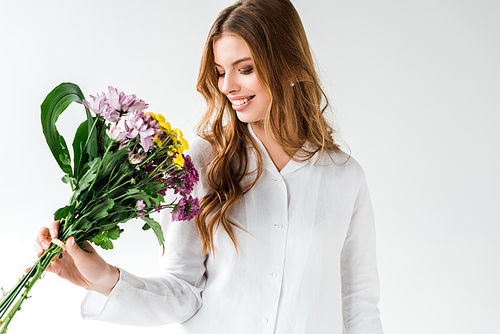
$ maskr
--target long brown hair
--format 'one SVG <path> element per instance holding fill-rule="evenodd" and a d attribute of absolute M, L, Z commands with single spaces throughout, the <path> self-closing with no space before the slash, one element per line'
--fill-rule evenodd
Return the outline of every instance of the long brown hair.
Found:
<path fill-rule="evenodd" d="M 224 35 L 232 35 L 240 38 L 248 45 L 258 77 L 268 96 L 269 104 L 264 121 L 265 130 L 276 142 L 290 158 L 309 159 L 318 151 L 339 149 L 332 137 L 335 132 L 325 119 L 324 113 L 328 106 L 328 101 L 320 85 L 304 28 L 298 14 L 289 0 L 242 0 L 220 12 L 210 31 L 204 49 L 197 85 L 197 89 L 204 97 L 207 103 L 207 109 L 198 127 L 198 134 L 211 144 L 214 158 L 206 168 L 206 175 L 210 190 L 200 201 L 200 214 L 196 218 L 197 230 L 203 242 L 203 250 L 205 254 L 214 251 L 214 233 L 221 225 L 238 249 L 233 227 L 243 229 L 229 219 L 229 214 L 244 194 L 249 191 L 262 173 L 262 159 L 258 150 L 253 150 L 259 163 L 256 171 L 248 171 L 249 155 L 248 146 L 255 147 L 255 143 L 248 130 L 247 126 L 238 119 L 227 98 L 218 88 L 218 75 L 214 62 L 213 44 Z M 307 151 L 302 146 L 307 140 L 315 150 Z M 241 182 L 251 173 L 253 182 Z"/>

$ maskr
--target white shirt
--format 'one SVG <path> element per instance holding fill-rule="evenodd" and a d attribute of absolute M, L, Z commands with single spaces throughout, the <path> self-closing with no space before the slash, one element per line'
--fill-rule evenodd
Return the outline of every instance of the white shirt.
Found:
<path fill-rule="evenodd" d="M 203 256 L 201 241 L 197 235 L 194 221 L 170 222 L 170 213 L 163 214 L 162 221 L 166 240 L 160 275 L 142 279 L 121 269 L 119 282 L 107 298 L 95 292 L 89 292 L 82 304 L 82 316 L 87 319 L 103 320 L 122 324 L 146 326 L 182 322 L 185 333 L 208 334 L 257 334 L 283 334 L 326 333 L 368 334 L 383 333 L 378 310 L 379 291 L 375 252 L 375 232 L 371 205 L 363 171 L 352 157 L 345 163 L 347 155 L 337 153 L 318 153 L 306 162 L 290 161 L 279 173 L 261 143 L 249 127 L 263 159 L 263 172 L 257 183 L 242 199 L 230 218 L 250 233 L 235 229 L 238 246 L 238 255 L 227 233 L 221 228 L 215 233 L 215 255 Z M 210 161 L 211 147 L 206 141 L 200 139 L 192 143 L 190 153 L 195 165 L 200 172 L 201 181 L 194 194 L 201 198 L 207 190 L 204 166 Z M 253 159 L 248 170 L 256 169 L 256 159 Z"/>

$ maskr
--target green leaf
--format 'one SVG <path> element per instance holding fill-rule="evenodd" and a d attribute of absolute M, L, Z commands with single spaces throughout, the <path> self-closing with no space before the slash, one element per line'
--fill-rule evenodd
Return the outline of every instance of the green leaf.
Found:
<path fill-rule="evenodd" d="M 122 232 L 124 231 L 118 227 L 116 224 L 113 228 L 107 231 L 106 230 L 107 236 L 108 238 L 113 240 L 117 240 Z"/>
<path fill-rule="evenodd" d="M 98 167 L 101 160 L 99 156 L 98 158 L 96 158 L 88 164 L 88 169 L 85 174 L 81 177 L 71 198 L 71 202 L 75 201 L 77 200 L 79 195 L 90 186 L 95 178 L 97 173 Z"/>
<path fill-rule="evenodd" d="M 130 166 L 130 163 L 128 163 L 128 149 L 124 147 L 124 148 L 121 149 L 115 152 L 110 152 L 105 156 L 103 160 L 102 169 L 100 173 L 102 175 L 107 175 L 112 173 L 115 168 L 119 171 L 119 168 L 123 162 L 127 162 Z"/>
<path fill-rule="evenodd" d="M 79 220 L 78 225 L 78 229 L 81 230 L 86 231 L 90 222 L 87 218 L 83 218 Z"/>
<path fill-rule="evenodd" d="M 91 135 L 88 136 L 88 141 L 86 149 L 86 151 L 89 156 L 89 160 L 92 160 L 97 157 L 98 153 L 97 134 L 97 132 L 95 128 L 97 121 L 97 116 L 96 118 L 92 117 L 92 116 L 89 110 L 85 107 L 86 112 L 87 116 L 87 133 Z"/>
<path fill-rule="evenodd" d="M 91 241 L 95 244 L 106 250 L 113 249 L 113 244 L 109 238 L 104 234 L 98 234 L 98 235 L 94 237 Z"/>
<path fill-rule="evenodd" d="M 114 204 L 114 200 L 110 198 L 108 198 L 103 202 L 92 207 L 92 210 L 87 214 L 85 216 L 88 220 L 93 221 L 104 218 L 104 217 L 108 216 L 108 211 L 112 208 Z"/>
<path fill-rule="evenodd" d="M 153 219 L 149 217 L 145 216 L 142 218 L 144 219 L 146 223 L 143 227 L 143 230 L 148 230 L 146 229 L 152 228 L 157 238 L 160 245 L 163 246 L 163 245 L 165 241 L 161 225 Z"/>
<path fill-rule="evenodd" d="M 80 165 L 83 159 L 83 155 L 86 154 L 84 147 L 87 141 L 88 135 L 88 119 L 80 124 L 76 131 L 72 145 L 74 154 L 73 153 L 74 159 L 74 174 L 77 180 L 79 179 L 80 171 L 81 167 Z"/>
<path fill-rule="evenodd" d="M 113 244 L 111 240 L 117 240 L 122 232 L 124 231 L 121 229 L 116 225 L 114 225 L 108 230 L 102 232 L 94 237 L 93 237 L 91 241 L 93 242 L 104 249 L 111 249 L 113 248 Z"/>
<path fill-rule="evenodd" d="M 62 83 L 53 89 L 46 97 L 41 106 L 41 120 L 43 132 L 48 145 L 56 161 L 62 170 L 72 176 L 71 159 L 65 140 L 59 133 L 55 125 L 59 117 L 72 102 L 82 103 L 84 96 L 80 89 L 77 85 L 70 83 Z"/>
<path fill-rule="evenodd" d="M 62 177 L 61 181 L 66 184 L 70 181 L 69 180 L 70 176 L 67 174 L 66 174 Z"/>
<path fill-rule="evenodd" d="M 74 211 L 74 207 L 72 206 L 66 206 L 57 210 L 54 214 L 54 220 L 59 220 L 68 217 L 68 215 Z"/>

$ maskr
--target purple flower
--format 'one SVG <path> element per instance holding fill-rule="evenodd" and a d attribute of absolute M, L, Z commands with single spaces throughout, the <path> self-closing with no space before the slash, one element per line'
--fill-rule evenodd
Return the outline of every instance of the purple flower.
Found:
<path fill-rule="evenodd" d="M 179 193 L 184 196 L 192 192 L 195 184 L 199 181 L 199 175 L 192 161 L 191 157 L 187 155 L 185 157 L 183 154 L 184 162 L 184 166 L 183 170 L 177 171 L 169 175 L 165 175 L 165 179 L 167 179 L 167 187 L 173 189 L 175 194 Z"/>
<path fill-rule="evenodd" d="M 123 132 L 121 128 L 119 126 L 115 125 L 111 125 L 109 129 L 106 130 L 106 134 L 112 139 L 121 143 L 123 143 L 126 138 L 126 132 Z"/>
<path fill-rule="evenodd" d="M 146 206 L 143 200 L 137 200 L 136 205 L 138 211 L 144 211 L 144 210 Z"/>
<path fill-rule="evenodd" d="M 116 88 L 109 86 L 108 89 L 109 93 L 107 95 L 109 102 L 110 107 L 115 110 L 120 111 L 125 111 L 138 110 L 142 111 L 146 109 L 149 105 L 142 100 L 137 98 L 135 94 L 130 95 L 126 95 L 122 92 L 118 92 Z"/>
<path fill-rule="evenodd" d="M 110 122 L 118 122 L 123 112 L 135 110 L 144 111 L 149 105 L 139 98 L 137 98 L 135 94 L 130 95 L 126 95 L 122 92 L 118 92 L 116 88 L 109 86 L 108 89 L 108 93 L 99 94 L 95 97 L 91 95 L 91 101 L 85 100 L 82 103 L 96 114 L 100 115 Z"/>
<path fill-rule="evenodd" d="M 198 198 L 193 198 L 190 194 L 186 197 L 182 197 L 179 201 L 176 208 L 172 214 L 172 221 L 176 221 L 191 220 L 195 216 L 199 214 L 199 203 Z"/>
<path fill-rule="evenodd" d="M 170 188 L 174 190 L 174 194 L 182 193 L 182 191 L 183 185 L 182 187 L 183 182 L 181 178 L 177 176 L 169 176 L 166 183 L 168 188 Z"/>
<path fill-rule="evenodd" d="M 120 113 L 112 108 L 109 104 L 109 101 L 106 95 L 103 92 L 100 96 L 98 93 L 96 97 L 90 95 L 91 101 L 86 100 L 82 101 L 85 106 L 96 114 L 100 115 L 107 120 L 111 122 L 117 122 L 120 118 Z"/>
<path fill-rule="evenodd" d="M 184 155 L 184 161 L 185 173 L 182 173 L 180 177 L 182 181 L 183 185 L 182 186 L 181 193 L 186 194 L 188 194 L 192 192 L 195 183 L 196 184 L 199 180 L 199 175 L 194 165 L 190 156 L 186 155 L 185 157 Z"/>
<path fill-rule="evenodd" d="M 128 113 L 128 117 L 125 123 L 125 128 L 128 138 L 136 138 L 139 134 L 141 146 L 143 147 L 146 153 L 153 144 L 153 139 L 156 134 L 161 134 L 160 126 L 154 120 L 150 122 L 150 115 L 148 114 L 145 115 L 142 111 L 137 110 L 133 110 Z"/>

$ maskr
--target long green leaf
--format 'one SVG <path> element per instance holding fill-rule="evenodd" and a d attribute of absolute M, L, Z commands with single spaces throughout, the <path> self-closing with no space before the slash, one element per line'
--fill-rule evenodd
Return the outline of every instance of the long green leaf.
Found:
<path fill-rule="evenodd" d="M 142 229 L 145 230 L 152 228 L 157 238 L 160 245 L 164 246 L 165 241 L 161 225 L 153 219 L 147 216 L 142 217 L 146 222 Z"/>
<path fill-rule="evenodd" d="M 63 172 L 67 173 L 71 176 L 73 176 L 71 165 L 71 159 L 65 140 L 59 133 L 55 125 L 59 117 L 66 108 L 73 102 L 83 103 L 82 102 L 84 98 L 83 94 L 78 86 L 72 83 L 62 83 L 53 89 L 46 97 L 41 106 L 41 120 L 43 132 L 49 147 L 53 155 Z"/>
<path fill-rule="evenodd" d="M 74 155 L 74 175 L 77 180 L 80 180 L 80 175 L 81 163 L 83 159 L 84 150 L 83 150 L 87 140 L 88 134 L 88 121 L 83 121 L 80 125 L 77 130 L 74 137 L 73 143 L 72 143 Z M 87 161 L 83 161 L 84 164 Z"/>

